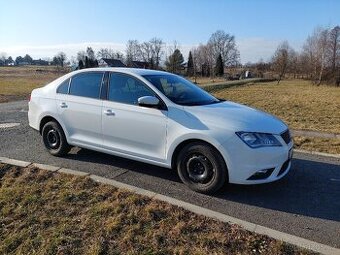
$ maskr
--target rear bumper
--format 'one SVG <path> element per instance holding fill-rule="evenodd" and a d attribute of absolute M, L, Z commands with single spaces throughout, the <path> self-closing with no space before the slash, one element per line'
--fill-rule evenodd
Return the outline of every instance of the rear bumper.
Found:
<path fill-rule="evenodd" d="M 34 129 L 39 131 L 40 125 L 39 120 L 38 109 L 37 105 L 31 100 L 28 104 L 28 120 L 29 126 L 33 128 Z"/>

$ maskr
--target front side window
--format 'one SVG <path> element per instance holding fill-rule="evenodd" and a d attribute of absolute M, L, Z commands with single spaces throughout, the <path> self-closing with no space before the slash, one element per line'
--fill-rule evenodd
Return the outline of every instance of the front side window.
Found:
<path fill-rule="evenodd" d="M 60 86 L 59 84 L 59 87 L 57 89 L 57 93 L 62 94 L 68 94 L 69 83 L 70 79 L 65 80 Z"/>
<path fill-rule="evenodd" d="M 108 99 L 115 102 L 138 105 L 138 98 L 145 96 L 155 96 L 154 92 L 144 84 L 144 83 L 137 79 L 128 75 L 117 73 L 111 73 L 109 81 L 109 92 Z"/>
<path fill-rule="evenodd" d="M 96 99 L 99 98 L 101 82 L 103 77 L 103 73 L 99 72 L 87 72 L 89 73 L 84 73 L 78 74 L 73 77 L 72 78 L 70 88 L 70 95 L 94 98 Z"/>
<path fill-rule="evenodd" d="M 159 75 L 144 75 L 143 77 L 156 87 L 162 93 L 173 102 L 180 105 L 194 106 L 195 105 L 204 105 L 216 103 L 220 102 L 220 101 L 208 93 L 191 82 L 179 76 L 170 74 L 161 74 Z"/>

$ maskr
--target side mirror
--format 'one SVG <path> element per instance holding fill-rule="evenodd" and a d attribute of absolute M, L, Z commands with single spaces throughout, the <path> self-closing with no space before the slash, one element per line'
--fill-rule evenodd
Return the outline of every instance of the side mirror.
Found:
<path fill-rule="evenodd" d="M 151 107 L 157 107 L 161 104 L 160 103 L 159 99 L 153 96 L 145 96 L 138 98 L 138 103 L 140 106 Z"/>

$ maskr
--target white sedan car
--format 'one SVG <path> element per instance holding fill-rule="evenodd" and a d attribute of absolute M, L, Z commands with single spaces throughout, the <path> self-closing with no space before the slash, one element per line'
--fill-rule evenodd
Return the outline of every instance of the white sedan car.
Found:
<path fill-rule="evenodd" d="M 293 145 L 288 128 L 282 121 L 268 114 L 246 106 L 218 99 L 184 78 L 170 73 L 152 70 L 125 68 L 94 68 L 77 71 L 67 74 L 45 86 L 32 91 L 28 113 L 29 125 L 41 133 L 45 147 L 52 155 L 61 156 L 67 154 L 72 145 L 161 166 L 176 169 L 182 181 L 195 191 L 206 193 L 214 192 L 222 187 L 226 182 L 240 184 L 257 184 L 275 181 L 285 176 L 290 169 Z"/>

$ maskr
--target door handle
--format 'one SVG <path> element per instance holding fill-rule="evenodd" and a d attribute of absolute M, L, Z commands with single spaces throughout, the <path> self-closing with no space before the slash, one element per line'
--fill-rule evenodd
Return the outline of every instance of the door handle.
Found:
<path fill-rule="evenodd" d="M 106 109 L 108 110 L 104 110 L 104 114 L 108 115 L 109 116 L 113 116 L 116 114 L 110 109 Z"/>
<path fill-rule="evenodd" d="M 67 108 L 69 106 L 64 102 L 63 101 L 60 105 L 61 108 Z"/>

